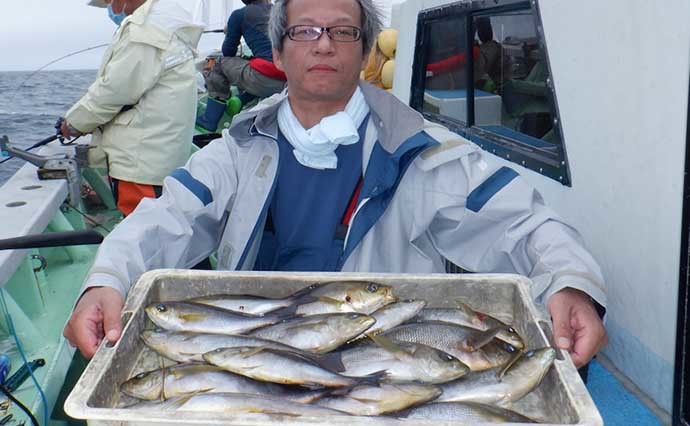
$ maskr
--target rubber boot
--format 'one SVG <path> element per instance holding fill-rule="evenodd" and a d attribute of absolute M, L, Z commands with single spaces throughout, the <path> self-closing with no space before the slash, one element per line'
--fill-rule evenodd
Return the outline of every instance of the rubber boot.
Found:
<path fill-rule="evenodd" d="M 226 103 L 212 98 L 208 96 L 206 109 L 203 115 L 198 116 L 196 120 L 196 125 L 210 132 L 215 132 L 218 126 L 218 124 L 224 113 L 226 108 Z"/>

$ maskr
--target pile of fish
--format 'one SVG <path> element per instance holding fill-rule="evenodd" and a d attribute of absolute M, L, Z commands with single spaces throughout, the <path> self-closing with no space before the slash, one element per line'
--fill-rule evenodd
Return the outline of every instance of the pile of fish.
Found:
<path fill-rule="evenodd" d="M 427 308 L 424 300 L 397 301 L 391 286 L 365 281 L 342 281 L 312 285 L 286 298 L 275 299 L 246 295 L 220 295 L 154 303 L 145 308 L 147 315 L 157 328 L 146 329 L 140 336 L 149 348 L 178 364 L 138 374 L 121 385 L 123 394 L 144 400 L 128 408 L 169 410 L 318 416 L 335 415 L 391 416 L 401 418 L 496 422 L 534 422 L 511 410 L 512 404 L 533 390 L 547 373 L 555 357 L 555 350 L 549 347 L 527 351 L 522 339 L 511 326 L 458 302 L 458 308 Z"/>

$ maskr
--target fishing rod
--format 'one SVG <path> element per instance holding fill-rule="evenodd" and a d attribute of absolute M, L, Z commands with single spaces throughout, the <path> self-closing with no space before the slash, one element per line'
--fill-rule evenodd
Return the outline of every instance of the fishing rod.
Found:
<path fill-rule="evenodd" d="M 75 55 L 107 46 L 111 43 L 106 43 L 95 46 L 90 47 L 73 52 L 58 58 L 47 63 L 33 72 L 26 78 L 22 82 L 14 91 L 10 99 L 9 103 L 13 103 L 12 102 L 18 92 L 31 78 L 44 69 L 53 64 L 57 62 Z"/>
<path fill-rule="evenodd" d="M 75 55 L 107 46 L 110 44 L 106 43 L 75 51 L 53 60 L 47 63 L 34 71 L 21 82 L 14 90 L 8 103 L 11 104 L 19 91 L 24 85 L 38 73 L 49 66 L 57 62 Z M 29 151 L 44 145 L 59 138 L 61 143 L 63 143 L 63 139 L 60 133 L 59 126 L 61 123 L 58 119 L 58 124 L 56 124 L 57 133 L 36 143 L 25 150 Z M 16 157 L 8 157 L 0 162 L 2 164 Z"/>
<path fill-rule="evenodd" d="M 59 118 L 55 125 L 56 130 L 56 134 L 48 137 L 40 141 L 25 149 L 25 151 L 29 151 L 45 145 L 59 138 L 61 145 L 72 145 L 81 135 L 76 137 L 68 143 L 64 143 L 64 138 L 60 132 L 61 125 L 64 119 L 63 118 Z M 9 155 L 9 157 L 1 161 L 0 160 L 0 164 L 4 163 L 15 157 Z M 5 154 L 4 152 L 1 154 Z"/>

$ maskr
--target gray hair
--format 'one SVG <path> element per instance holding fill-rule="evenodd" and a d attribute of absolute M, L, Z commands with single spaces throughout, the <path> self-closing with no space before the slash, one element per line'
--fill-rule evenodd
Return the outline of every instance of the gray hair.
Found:
<path fill-rule="evenodd" d="M 370 51 L 376 38 L 380 32 L 383 26 L 381 12 L 376 6 L 372 0 L 356 0 L 360 7 L 361 13 L 363 53 L 368 54 Z M 291 0 L 275 0 L 271 11 L 268 31 L 272 45 L 278 52 L 282 52 L 283 48 L 283 41 L 287 28 L 287 3 Z"/>

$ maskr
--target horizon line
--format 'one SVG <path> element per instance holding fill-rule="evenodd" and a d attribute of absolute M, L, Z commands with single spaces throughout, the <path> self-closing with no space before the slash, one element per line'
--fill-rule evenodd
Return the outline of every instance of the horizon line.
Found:
<path fill-rule="evenodd" d="M 72 68 L 56 69 L 52 68 L 40 70 L 36 69 L 0 69 L 0 73 L 5 72 L 42 72 L 65 71 L 97 71 L 98 67 L 94 68 Z"/>

